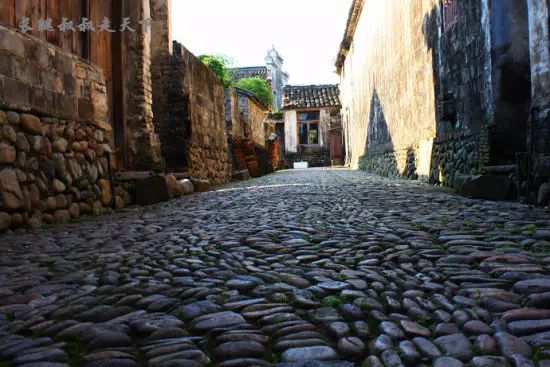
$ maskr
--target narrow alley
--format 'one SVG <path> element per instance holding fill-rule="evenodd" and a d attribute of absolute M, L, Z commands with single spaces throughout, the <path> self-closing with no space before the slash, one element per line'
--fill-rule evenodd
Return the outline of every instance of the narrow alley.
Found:
<path fill-rule="evenodd" d="M 148 207 L 132 207 L 121 212 L 78 223 L 3 236 L 0 246 L 0 353 L 1 366 L 56 367 L 69 365 L 94 367 L 247 366 L 388 366 L 411 365 L 460 366 L 468 361 L 473 366 L 524 366 L 547 358 L 542 351 L 547 346 L 550 311 L 542 309 L 550 302 L 550 221 L 547 210 L 516 203 L 473 200 L 421 182 L 385 179 L 362 171 L 326 168 L 278 172 L 264 177 L 219 187 L 215 190 Z"/>

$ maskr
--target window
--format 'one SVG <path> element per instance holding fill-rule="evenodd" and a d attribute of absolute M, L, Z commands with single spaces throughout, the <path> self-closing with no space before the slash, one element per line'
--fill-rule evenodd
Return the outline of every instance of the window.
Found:
<path fill-rule="evenodd" d="M 319 145 L 319 123 L 320 111 L 305 111 L 303 112 L 298 112 L 298 125 L 299 145 Z"/>
<path fill-rule="evenodd" d="M 448 29 L 458 21 L 459 13 L 458 4 L 458 0 L 442 0 L 443 10 L 443 26 L 444 30 Z"/>

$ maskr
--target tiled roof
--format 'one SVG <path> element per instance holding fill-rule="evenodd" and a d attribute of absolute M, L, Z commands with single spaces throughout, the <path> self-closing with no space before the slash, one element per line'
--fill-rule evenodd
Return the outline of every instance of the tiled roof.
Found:
<path fill-rule="evenodd" d="M 244 89 L 239 88 L 235 88 L 239 94 L 245 95 L 254 101 L 259 105 L 265 110 L 269 110 L 269 106 L 265 103 L 254 93 Z"/>
<path fill-rule="evenodd" d="M 232 79 L 236 82 L 240 80 L 245 78 L 258 77 L 267 80 L 269 76 L 268 74 L 268 70 L 266 66 L 258 66 L 256 67 L 242 67 L 231 69 L 229 70 L 229 74 Z"/>
<path fill-rule="evenodd" d="M 308 86 L 285 86 L 283 92 L 284 95 L 283 100 L 284 109 L 314 108 L 329 107 L 337 107 L 341 106 L 339 95 L 340 93 L 338 85 L 310 85 Z"/>
<path fill-rule="evenodd" d="M 365 0 L 353 0 L 349 13 L 347 24 L 343 39 L 340 46 L 336 61 L 336 65 L 337 73 L 340 74 L 342 70 L 348 52 L 351 46 L 361 13 L 365 3 Z"/>

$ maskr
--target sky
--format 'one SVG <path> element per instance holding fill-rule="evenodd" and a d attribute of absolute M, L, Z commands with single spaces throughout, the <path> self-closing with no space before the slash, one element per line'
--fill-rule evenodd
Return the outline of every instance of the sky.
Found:
<path fill-rule="evenodd" d="M 334 63 L 344 31 L 352 0 L 172 0 L 172 38 L 181 43 L 196 55 L 205 54 L 220 54 L 230 57 L 236 66 L 254 66 L 265 65 L 264 58 L 273 44 L 284 60 L 284 69 L 290 74 L 289 85 L 338 83 L 338 78 L 334 71 Z"/>

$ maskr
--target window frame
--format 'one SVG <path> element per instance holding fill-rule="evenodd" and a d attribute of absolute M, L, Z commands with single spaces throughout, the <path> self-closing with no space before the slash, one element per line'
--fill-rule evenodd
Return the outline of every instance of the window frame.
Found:
<path fill-rule="evenodd" d="M 317 147 L 321 145 L 321 128 L 320 121 L 321 109 L 311 109 L 309 110 L 296 110 L 297 128 L 297 142 L 299 146 L 310 147 Z M 310 124 L 314 124 L 313 123 L 317 124 L 317 143 L 313 144 L 309 143 L 310 135 Z M 308 143 L 304 144 L 300 143 L 300 129 L 302 124 L 307 124 L 307 129 Z M 300 119 L 300 114 L 306 113 L 311 113 L 314 112 L 318 112 L 318 117 L 314 119 L 303 119 L 305 120 Z"/>

